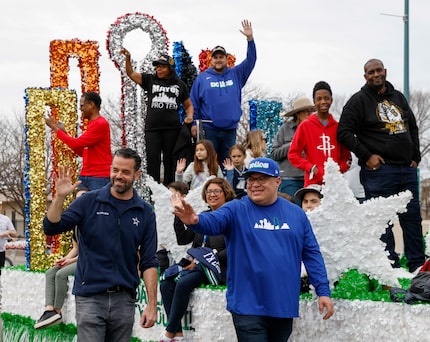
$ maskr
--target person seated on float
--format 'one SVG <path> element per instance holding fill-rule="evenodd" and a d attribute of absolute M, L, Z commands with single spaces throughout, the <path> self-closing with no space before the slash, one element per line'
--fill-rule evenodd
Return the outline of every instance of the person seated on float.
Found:
<path fill-rule="evenodd" d="M 209 284 L 209 280 L 194 259 L 186 261 L 182 259 L 179 265 L 183 268 L 179 273 L 172 276 L 165 275 L 164 279 L 160 284 L 160 290 L 162 297 L 163 303 L 168 319 L 168 324 L 160 339 L 161 342 L 174 340 L 179 341 L 183 339 L 183 334 L 181 320 L 187 309 L 191 293 L 196 288 L 203 284 Z M 218 257 L 221 270 L 221 280 L 220 284 L 225 284 L 226 280 L 227 258 L 225 241 L 223 235 L 211 236 L 198 234 L 187 228 L 179 221 L 181 224 L 175 224 L 175 233 L 177 238 L 178 244 L 184 245 L 192 242 L 192 248 L 203 247 L 208 247 L 213 250 Z M 234 199 L 235 195 L 234 191 L 228 181 L 223 178 L 217 177 L 208 180 L 203 187 L 202 192 L 202 198 L 209 206 L 209 211 L 216 210 L 225 203 Z"/>

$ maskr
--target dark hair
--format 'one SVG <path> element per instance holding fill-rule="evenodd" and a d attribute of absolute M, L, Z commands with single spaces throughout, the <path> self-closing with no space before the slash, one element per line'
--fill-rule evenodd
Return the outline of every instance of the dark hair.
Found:
<path fill-rule="evenodd" d="M 213 143 L 209 140 L 202 139 L 202 140 L 197 141 L 195 146 L 200 145 L 200 144 L 204 146 L 206 150 L 207 154 L 207 158 L 206 161 L 209 173 L 209 175 L 215 175 L 215 177 L 218 173 L 219 164 L 218 166 L 217 156 Z M 195 154 L 194 155 L 194 172 L 197 176 L 199 172 L 204 172 L 204 169 L 203 162 L 197 158 Z"/>
<path fill-rule="evenodd" d="M 380 63 L 382 67 L 385 68 L 383 63 L 380 59 L 372 58 L 373 59 L 369 59 L 364 65 L 364 69 L 365 73 L 368 65 L 369 64 L 375 62 L 379 63 L 379 65 Z"/>
<path fill-rule="evenodd" d="M 167 65 L 169 68 L 169 75 L 167 79 L 167 83 L 170 85 L 173 85 L 178 84 L 178 83 L 180 79 L 176 72 L 175 67 L 171 65 Z M 154 76 L 156 79 L 160 79 L 157 75 L 156 71 L 154 74 Z"/>
<path fill-rule="evenodd" d="M 207 203 L 206 198 L 206 191 L 210 184 L 215 184 L 219 186 L 220 186 L 223 191 L 225 196 L 226 202 L 233 200 L 236 196 L 235 192 L 231 185 L 230 184 L 226 179 L 218 177 L 216 177 L 208 180 L 204 185 L 202 191 L 202 197 L 203 201 Z"/>
<path fill-rule="evenodd" d="M 314 85 L 313 92 L 313 98 L 315 98 L 315 95 L 316 91 L 321 90 L 327 90 L 330 94 L 332 97 L 332 91 L 330 86 L 327 82 L 323 81 L 319 81 Z"/>
<path fill-rule="evenodd" d="M 138 153 L 134 150 L 130 148 L 122 148 L 120 149 L 115 151 L 114 153 L 114 157 L 118 156 L 121 157 L 128 159 L 134 159 L 135 161 L 135 168 L 134 166 L 135 171 L 136 171 L 140 170 L 141 166 L 141 162 L 142 162 L 141 158 Z"/>
<path fill-rule="evenodd" d="M 182 195 L 186 195 L 188 193 L 189 189 L 188 184 L 184 182 L 180 181 L 176 181 L 171 183 L 166 187 L 171 188 L 172 188 L 177 191 Z"/>
<path fill-rule="evenodd" d="M 95 106 L 99 109 L 101 108 L 101 103 L 102 101 L 100 95 L 95 92 L 87 92 L 82 95 L 82 96 L 85 100 L 89 102 L 93 102 Z"/>

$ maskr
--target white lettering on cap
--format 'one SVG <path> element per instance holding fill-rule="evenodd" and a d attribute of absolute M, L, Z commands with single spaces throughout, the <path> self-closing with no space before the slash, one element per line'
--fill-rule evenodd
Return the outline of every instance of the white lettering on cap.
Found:
<path fill-rule="evenodd" d="M 269 163 L 264 163 L 260 161 L 256 161 L 251 163 L 250 162 L 249 169 L 256 167 L 257 168 L 263 168 L 268 169 L 269 167 Z"/>

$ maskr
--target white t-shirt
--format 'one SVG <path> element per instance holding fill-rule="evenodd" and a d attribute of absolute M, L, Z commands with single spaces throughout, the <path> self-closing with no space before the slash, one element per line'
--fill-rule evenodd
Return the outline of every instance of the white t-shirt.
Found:
<path fill-rule="evenodd" d="M 4 215 L 0 214 L 0 234 L 6 231 L 15 231 L 15 229 L 12 223 L 8 217 Z M 0 237 L 0 252 L 4 252 L 5 250 L 5 243 L 6 239 L 4 237 Z"/>

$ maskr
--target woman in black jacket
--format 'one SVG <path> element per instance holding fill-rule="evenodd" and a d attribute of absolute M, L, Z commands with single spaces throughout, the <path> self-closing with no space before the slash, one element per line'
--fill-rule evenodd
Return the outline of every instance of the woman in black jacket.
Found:
<path fill-rule="evenodd" d="M 183 270 L 189 271 L 178 277 L 173 277 L 163 280 L 160 284 L 160 289 L 164 306 L 168 319 L 168 324 L 159 341 L 169 341 L 173 338 L 183 338 L 181 320 L 186 311 L 192 291 L 196 288 L 203 284 L 209 284 L 208 280 L 204 274 L 198 270 L 198 265 L 191 259 L 191 263 L 183 268 Z M 218 256 L 220 264 L 222 276 L 222 283 L 225 284 L 227 263 L 226 247 L 223 235 L 213 236 L 208 236 L 195 233 L 190 229 L 187 229 L 183 223 L 175 216 L 174 227 L 178 245 L 184 245 L 192 242 L 192 248 L 204 246 L 214 250 Z M 215 210 L 220 207 L 225 203 L 235 198 L 235 193 L 228 181 L 222 178 L 217 177 L 209 180 L 203 185 L 202 195 L 203 200 L 209 205 L 210 210 Z"/>

